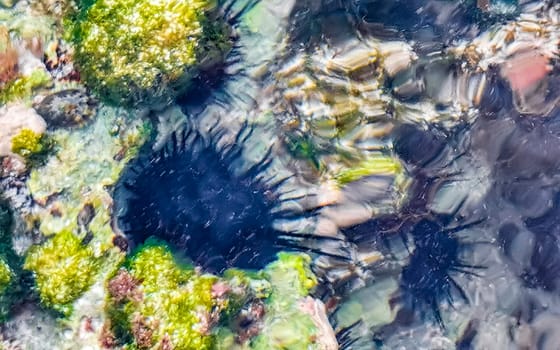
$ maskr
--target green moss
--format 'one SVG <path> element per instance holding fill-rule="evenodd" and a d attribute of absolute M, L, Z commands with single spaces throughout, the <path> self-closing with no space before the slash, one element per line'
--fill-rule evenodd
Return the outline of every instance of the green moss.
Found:
<path fill-rule="evenodd" d="M 34 71 L 28 76 L 23 76 L 9 82 L 0 89 L 0 104 L 5 104 L 14 100 L 30 98 L 34 90 L 48 85 L 51 81 L 51 77 L 43 70 L 38 69 Z"/>
<path fill-rule="evenodd" d="M 4 293 L 10 285 L 13 280 L 14 274 L 12 270 L 9 266 L 7 262 L 2 259 L 0 259 L 0 294 Z"/>
<path fill-rule="evenodd" d="M 73 27 L 71 36 L 76 48 L 76 59 L 82 76 L 88 86 L 109 102 L 131 105 L 151 105 L 155 103 L 166 103 L 187 88 L 197 66 L 202 62 L 223 56 L 221 40 L 206 40 L 207 35 L 211 38 L 216 35 L 216 26 L 204 26 L 208 13 L 214 6 L 213 1 L 205 0 L 180 1 L 176 0 L 98 0 L 77 16 L 77 21 Z M 205 28 L 211 28 L 206 34 Z"/>
<path fill-rule="evenodd" d="M 137 252 L 131 260 L 129 269 L 132 276 L 142 281 L 142 285 L 146 293 L 156 292 L 161 289 L 169 289 L 177 287 L 177 285 L 187 282 L 193 274 L 192 268 L 180 268 L 175 261 L 172 254 L 166 245 L 154 241 L 150 241 Z"/>
<path fill-rule="evenodd" d="M 126 264 L 129 273 L 135 280 L 139 281 L 138 290 L 142 297 L 128 299 L 123 302 L 115 302 L 109 307 L 113 328 L 116 334 L 120 333 L 121 339 L 132 339 L 133 345 L 139 348 L 160 349 L 162 342 L 169 341 L 173 349 L 211 349 L 215 339 L 211 334 L 213 312 L 219 312 L 226 305 L 220 305 L 212 296 L 212 287 L 219 280 L 215 276 L 197 273 L 191 265 L 178 263 L 173 256 L 167 245 L 156 241 L 149 241 L 136 252 Z M 143 327 L 146 332 L 138 332 Z M 149 337 L 140 336 L 149 334 Z M 127 334 L 123 335 L 123 329 Z"/>
<path fill-rule="evenodd" d="M 44 305 L 66 314 L 71 313 L 71 303 L 85 292 L 94 282 L 100 266 L 99 259 L 94 256 L 92 248 L 83 244 L 79 238 L 69 231 L 62 231 L 43 244 L 30 249 L 25 259 L 24 268 L 33 272 L 35 276 L 37 289 L 41 300 Z"/>
<path fill-rule="evenodd" d="M 22 129 L 19 134 L 18 134 L 12 138 L 12 152 L 21 156 L 27 160 L 33 168 L 34 167 L 40 165 L 45 161 L 48 154 L 54 147 L 54 141 L 45 135 L 38 134 L 29 129 Z"/>

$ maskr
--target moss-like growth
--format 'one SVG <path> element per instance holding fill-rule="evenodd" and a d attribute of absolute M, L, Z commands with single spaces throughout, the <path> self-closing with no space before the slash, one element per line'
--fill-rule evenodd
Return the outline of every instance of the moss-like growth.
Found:
<path fill-rule="evenodd" d="M 21 156 L 27 160 L 32 166 L 41 164 L 49 152 L 53 149 L 54 143 L 52 139 L 43 134 L 39 134 L 29 129 L 22 129 L 19 133 L 12 138 L 12 152 Z"/>
<path fill-rule="evenodd" d="M 205 61 L 212 62 L 214 57 L 223 57 L 222 44 L 210 45 L 209 37 L 216 37 L 220 26 L 206 26 L 208 15 L 214 7 L 213 0 L 191 0 L 187 1 L 169 0 L 150 1 L 146 0 L 99 0 L 78 15 L 71 36 L 76 48 L 76 58 L 81 74 L 87 85 L 106 101 L 134 106 L 166 103 L 187 88 L 198 66 Z"/>
<path fill-rule="evenodd" d="M 244 274 L 240 271 L 226 272 L 227 279 L 237 279 L 250 290 L 253 296 L 263 301 L 265 310 L 260 321 L 259 333 L 244 343 L 239 342 L 240 334 L 236 334 L 236 330 L 231 328 L 221 328 L 217 336 L 216 349 L 241 350 L 279 350 L 320 349 L 319 332 L 312 318 L 298 306 L 317 284 L 317 280 L 310 268 L 311 260 L 308 255 L 288 253 L 278 253 L 278 259 L 257 274 Z M 254 287 L 260 285 L 263 280 L 267 282 L 264 286 L 265 293 L 256 293 Z M 231 281 L 229 285 L 235 285 Z"/>
<path fill-rule="evenodd" d="M 37 289 L 42 303 L 46 306 L 67 315 L 72 311 L 71 303 L 84 293 L 94 282 L 100 266 L 100 260 L 94 256 L 93 249 L 83 244 L 81 240 L 70 231 L 62 231 L 43 244 L 30 249 L 25 259 L 24 268 L 33 272 L 35 276 Z"/>
<path fill-rule="evenodd" d="M 49 203 L 36 212 L 33 218 L 44 236 L 50 236 L 62 231 L 81 232 L 78 217 L 85 206 L 93 206 L 94 215 L 87 227 L 93 234 L 91 246 L 95 248 L 96 255 L 100 256 L 113 247 L 112 240 L 114 234 L 110 224 L 111 216 L 111 187 L 117 180 L 122 169 L 130 159 L 136 155 L 139 148 L 151 134 L 150 122 L 139 120 L 127 111 L 115 108 L 103 107 L 99 111 L 94 121 L 82 129 L 60 129 L 48 134 L 56 145 L 57 157 L 49 157 L 45 166 L 32 169 L 27 185 L 36 202 Z M 49 202 L 49 198 L 55 198 L 55 200 Z"/>
<path fill-rule="evenodd" d="M 312 319 L 298 308 L 298 303 L 301 299 L 309 294 L 310 290 L 316 286 L 317 280 L 310 268 L 311 259 L 307 255 L 286 253 L 278 253 L 278 260 L 268 265 L 264 272 L 267 279 L 272 284 L 272 293 L 266 301 L 266 308 L 267 312 L 262 333 L 251 341 L 251 349 L 261 350 L 268 349 L 274 350 L 287 349 L 314 349 L 315 347 L 317 329 Z"/>
<path fill-rule="evenodd" d="M 4 293 L 8 288 L 13 280 L 14 274 L 12 270 L 6 261 L 2 259 L 0 259 L 0 294 Z"/>
<path fill-rule="evenodd" d="M 213 296 L 213 286 L 219 280 L 215 276 L 197 273 L 189 264 L 181 264 L 176 261 L 169 249 L 165 244 L 150 240 L 135 253 L 128 262 L 127 272 L 122 272 L 110 281 L 110 288 L 112 301 L 109 310 L 112 320 L 113 331 L 122 339 L 130 339 L 132 345 L 140 349 L 161 349 L 168 345 L 174 349 L 211 349 L 213 344 L 212 329 L 221 311 L 227 304 L 220 304 L 220 298 Z M 136 281 L 137 285 L 132 288 L 117 288 L 113 285 L 120 280 L 130 285 L 130 281 Z M 124 298 L 114 291 L 131 289 L 135 291 L 128 292 Z M 125 279 L 122 273 L 127 273 L 131 276 Z"/>
<path fill-rule="evenodd" d="M 29 98 L 36 89 L 46 86 L 52 81 L 51 78 L 46 71 L 38 69 L 34 71 L 28 76 L 22 76 L 5 84 L 0 90 L 0 104 L 5 104 L 15 100 Z"/>
<path fill-rule="evenodd" d="M 306 255 L 281 252 L 278 255 L 278 260 L 268 265 L 265 271 L 267 278 L 273 285 L 273 298 L 275 295 L 277 300 L 279 296 L 291 295 L 294 298 L 304 297 L 308 295 L 311 289 L 317 285 L 317 280 L 310 267 L 311 261 L 310 257 Z"/>

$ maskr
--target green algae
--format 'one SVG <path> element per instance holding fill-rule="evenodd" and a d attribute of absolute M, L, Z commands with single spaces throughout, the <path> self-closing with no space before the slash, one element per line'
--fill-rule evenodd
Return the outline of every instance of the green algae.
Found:
<path fill-rule="evenodd" d="M 123 0 L 99 0 L 80 13 L 70 30 L 70 36 L 76 47 L 76 59 L 82 76 L 87 85 L 106 101 L 129 106 L 165 104 L 187 88 L 196 68 L 203 61 L 214 61 L 214 57 L 222 57 L 225 33 L 214 25 L 208 26 L 207 15 L 214 7 L 213 1 L 201 0 L 182 1 L 170 0 L 149 1 Z"/>
<path fill-rule="evenodd" d="M 14 273 L 8 264 L 4 259 L 0 259 L 0 294 L 3 294 L 8 288 L 13 280 L 14 276 Z"/>
<path fill-rule="evenodd" d="M 397 159 L 387 156 L 380 155 L 370 157 L 362 161 L 355 165 L 342 169 L 337 173 L 334 176 L 335 181 L 341 186 L 360 179 L 367 176 L 387 174 L 393 174 L 397 175 L 403 172 L 403 168 L 401 164 Z"/>
<path fill-rule="evenodd" d="M 20 299 L 24 292 L 21 287 L 20 279 L 22 275 L 22 263 L 21 259 L 14 251 L 12 245 L 12 232 L 14 224 L 13 215 L 7 202 L 0 198 L 0 321 L 5 321 L 13 304 L 16 300 Z"/>
<path fill-rule="evenodd" d="M 160 349 L 167 343 L 174 349 L 211 349 L 214 341 L 211 331 L 214 322 L 213 318 L 218 317 L 220 310 L 225 307 L 212 293 L 213 285 L 219 280 L 216 276 L 198 273 L 191 265 L 178 263 L 166 245 L 152 239 L 139 249 L 126 264 L 131 281 L 136 281 L 137 294 L 130 294 L 120 300 L 113 294 L 114 301 L 108 311 L 112 318 L 114 332 L 133 342 L 127 346 L 142 349 Z"/>
<path fill-rule="evenodd" d="M 303 349 L 313 349 L 315 344 L 314 336 L 317 331 L 316 327 L 311 318 L 298 308 L 298 301 L 309 294 L 310 290 L 318 283 L 310 268 L 311 259 L 306 255 L 287 253 L 278 253 L 278 260 L 267 266 L 264 271 L 265 276 L 272 286 L 272 291 L 270 297 L 266 301 L 267 314 L 264 321 L 263 332 L 251 341 L 251 349 L 259 350 L 270 349 L 288 349 L 292 350 Z"/>
<path fill-rule="evenodd" d="M 305 313 L 299 308 L 299 304 L 317 284 L 317 280 L 310 268 L 311 259 L 308 255 L 282 252 L 278 254 L 278 259 L 265 267 L 265 269 L 251 276 L 250 279 L 266 281 L 266 293 L 261 295 L 265 308 L 265 313 L 260 333 L 242 345 L 235 341 L 235 332 L 225 327 L 220 328 L 217 337 L 216 349 L 257 350 L 263 350 L 268 349 L 273 350 L 288 349 L 292 350 L 307 349 L 319 349 L 317 342 L 318 329 L 309 315 Z"/>
<path fill-rule="evenodd" d="M 279 253 L 277 260 L 260 271 L 226 270 L 222 276 L 206 274 L 174 256 L 168 245 L 155 239 L 150 239 L 131 255 L 108 283 L 109 296 L 106 310 L 112 335 L 115 343 L 127 349 L 160 349 L 166 347 L 179 349 L 317 349 L 317 329 L 311 317 L 300 309 L 299 304 L 316 285 L 317 281 L 310 268 L 311 259 L 306 255 L 301 254 Z M 239 311 L 260 300 L 265 308 L 262 329 L 259 334 L 242 343 L 235 341 Z"/>
<path fill-rule="evenodd" d="M 27 185 L 34 199 L 43 206 L 29 220 L 37 222 L 40 231 L 46 236 L 52 235 L 62 231 L 67 231 L 79 234 L 83 229 L 79 223 L 78 216 L 86 206 L 91 207 L 93 215 L 86 228 L 93 236 L 91 243 L 98 256 L 112 246 L 113 231 L 110 226 L 110 212 L 112 204 L 111 187 L 116 181 L 127 161 L 137 154 L 138 149 L 150 135 L 151 128 L 149 123 L 138 119 L 126 110 L 106 107 L 100 110 L 93 123 L 79 130 L 58 130 L 52 133 L 52 138 L 56 144 L 56 156 L 50 157 L 44 166 L 32 170 Z"/>
<path fill-rule="evenodd" d="M 35 276 L 37 289 L 42 303 L 46 306 L 67 315 L 72 311 L 71 303 L 85 292 L 94 282 L 100 267 L 99 259 L 95 257 L 92 247 L 83 244 L 81 240 L 70 231 L 62 231 L 42 245 L 31 247 L 25 258 L 24 268 L 33 272 Z"/>
<path fill-rule="evenodd" d="M 46 161 L 47 157 L 54 147 L 54 142 L 46 134 L 38 134 L 29 129 L 22 129 L 19 133 L 12 138 L 12 152 L 21 156 L 25 159 L 30 167 L 35 167 L 39 166 Z"/>
<path fill-rule="evenodd" d="M 0 89 L 0 104 L 5 104 L 17 100 L 25 100 L 30 99 L 33 93 L 38 89 L 46 86 L 52 82 L 50 75 L 45 71 L 41 69 L 36 69 L 28 76 L 23 76 L 19 77 L 14 80 L 7 83 Z"/>

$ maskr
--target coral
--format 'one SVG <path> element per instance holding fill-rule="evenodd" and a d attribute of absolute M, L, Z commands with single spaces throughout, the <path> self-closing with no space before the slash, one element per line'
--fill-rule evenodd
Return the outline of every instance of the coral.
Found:
<path fill-rule="evenodd" d="M 115 288 L 111 289 L 112 303 L 108 314 L 113 315 L 112 325 L 116 334 L 121 334 L 121 339 L 130 339 L 139 349 L 160 349 L 166 344 L 174 349 L 211 349 L 213 344 L 212 329 L 224 304 L 220 304 L 220 298 L 213 298 L 213 287 L 218 280 L 215 276 L 197 273 L 190 265 L 179 264 L 165 244 L 152 240 L 140 247 L 127 263 L 127 270 L 121 270 L 109 283 L 114 285 L 116 279 L 122 282 L 124 273 L 130 274 L 130 278 L 138 282 L 134 288 L 139 292 L 135 297 L 132 292 L 123 298 L 121 292 L 115 294 Z M 129 336 L 122 336 L 123 332 Z"/>
<path fill-rule="evenodd" d="M 42 245 L 31 247 L 25 258 L 24 268 L 33 272 L 36 279 L 36 286 L 43 304 L 67 315 L 72 311 L 71 303 L 89 288 L 94 282 L 100 266 L 99 259 L 94 256 L 93 250 L 90 246 L 86 245 L 70 231 L 62 231 Z"/>
<path fill-rule="evenodd" d="M 277 251 L 297 233 L 279 231 L 273 226 L 276 220 L 290 217 L 289 211 L 276 209 L 284 202 L 292 199 L 283 195 L 279 189 L 284 180 L 275 178 L 265 179 L 265 172 L 271 164 L 269 152 L 264 158 L 242 171 L 236 171 L 235 165 L 242 161 L 243 144 L 253 131 L 245 127 L 238 135 L 236 139 L 229 144 L 218 147 L 222 136 L 218 129 L 214 130 L 207 141 L 196 131 L 174 133 L 169 143 L 161 150 L 145 154 L 132 162 L 119 181 L 115 193 L 116 212 L 119 227 L 132 242 L 140 243 L 152 235 L 168 241 L 178 248 L 184 250 L 187 256 L 204 268 L 220 272 L 231 267 L 260 269 L 274 259 Z M 158 191 L 152 191 L 153 183 L 158 183 Z"/>
<path fill-rule="evenodd" d="M 80 14 L 71 35 L 76 47 L 76 59 L 80 72 L 88 86 L 107 101 L 135 106 L 140 105 L 151 106 L 168 102 L 188 87 L 189 83 L 201 61 L 223 56 L 223 52 L 210 52 L 215 49 L 203 44 L 206 35 L 215 35 L 213 30 L 208 34 L 204 24 L 206 17 L 213 7 L 213 2 L 205 0 L 178 1 L 174 0 L 145 1 L 125 0 L 103 0 L 96 2 Z"/>

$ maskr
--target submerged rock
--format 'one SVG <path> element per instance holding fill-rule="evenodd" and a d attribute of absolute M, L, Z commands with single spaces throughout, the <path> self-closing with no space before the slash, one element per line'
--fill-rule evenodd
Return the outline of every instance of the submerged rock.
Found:
<path fill-rule="evenodd" d="M 32 109 L 18 104 L 5 107 L 0 112 L 0 157 L 3 156 L 13 155 L 12 150 L 12 142 L 14 137 L 24 130 L 29 130 L 38 135 L 45 133 L 47 125 L 44 119 Z"/>
<path fill-rule="evenodd" d="M 58 128 L 81 126 L 95 116 L 96 112 L 97 103 L 85 90 L 79 89 L 69 89 L 53 93 L 47 96 L 38 103 L 34 103 L 34 108 L 45 120 L 48 126 L 53 129 Z"/>

